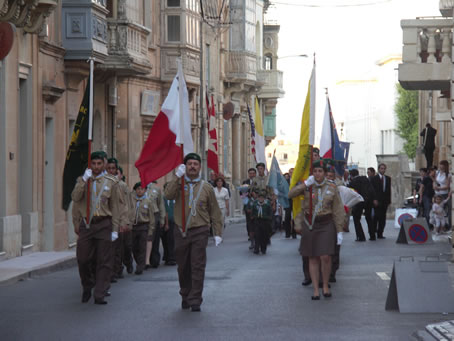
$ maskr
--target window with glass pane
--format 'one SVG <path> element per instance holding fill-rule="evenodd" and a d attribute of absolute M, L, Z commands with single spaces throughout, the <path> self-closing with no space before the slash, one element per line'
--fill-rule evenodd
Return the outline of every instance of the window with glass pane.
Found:
<path fill-rule="evenodd" d="M 180 0 L 167 0 L 167 7 L 180 7 Z"/>
<path fill-rule="evenodd" d="M 167 18 L 167 23 L 168 41 L 171 42 L 176 42 L 180 41 L 180 16 L 178 15 L 169 15 Z"/>

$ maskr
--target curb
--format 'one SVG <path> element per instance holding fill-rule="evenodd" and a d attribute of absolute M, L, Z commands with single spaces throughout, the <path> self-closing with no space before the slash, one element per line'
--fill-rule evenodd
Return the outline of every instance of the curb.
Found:
<path fill-rule="evenodd" d="M 36 277 L 55 272 L 63 270 L 76 266 L 77 262 L 75 253 L 74 256 L 68 257 L 64 259 L 54 261 L 50 263 L 41 265 L 31 269 L 22 271 L 22 272 L 15 274 L 5 279 L 0 279 L 0 286 L 5 286 Z"/>

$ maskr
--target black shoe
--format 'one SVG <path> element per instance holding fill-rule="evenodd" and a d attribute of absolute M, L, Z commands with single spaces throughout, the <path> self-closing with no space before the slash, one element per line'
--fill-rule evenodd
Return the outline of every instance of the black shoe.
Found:
<path fill-rule="evenodd" d="M 191 311 L 194 312 L 200 312 L 201 310 L 200 305 L 192 305 L 191 307 Z"/>
<path fill-rule="evenodd" d="M 320 296 L 311 296 L 311 300 L 320 300 Z"/>
<path fill-rule="evenodd" d="M 151 265 L 147 264 L 146 266 L 145 264 L 145 270 L 147 270 L 151 268 Z"/>
<path fill-rule="evenodd" d="M 367 240 L 364 238 L 360 238 L 362 239 L 357 239 L 354 241 L 359 242 L 364 242 Z"/>
<path fill-rule="evenodd" d="M 292 239 L 297 239 L 297 237 L 298 236 L 294 235 L 293 234 Z"/>
<path fill-rule="evenodd" d="M 311 279 L 305 279 L 302 283 L 303 286 L 307 286 L 311 284 L 312 283 Z"/>
<path fill-rule="evenodd" d="M 141 270 L 136 270 L 135 273 L 136 275 L 140 275 L 144 272 Z"/>
<path fill-rule="evenodd" d="M 330 293 L 326 293 L 326 295 L 323 291 L 323 296 L 326 298 L 331 298 L 332 296 L 332 294 Z"/>
<path fill-rule="evenodd" d="M 259 251 L 258 250 L 254 250 L 253 253 L 255 254 L 259 254 Z"/>
<path fill-rule="evenodd" d="M 379 236 L 376 238 L 381 239 L 385 239 L 387 238 L 383 236 Z"/>
<path fill-rule="evenodd" d="M 105 293 L 105 297 L 110 297 L 111 295 L 110 291 L 108 291 Z"/>
<path fill-rule="evenodd" d="M 118 275 L 117 276 L 118 279 L 123 279 L 124 277 L 124 275 L 122 274 L 120 274 Z"/>
<path fill-rule="evenodd" d="M 371 237 L 370 236 L 369 241 L 374 241 L 377 239 L 375 237 Z"/>
<path fill-rule="evenodd" d="M 150 268 L 158 268 L 159 265 L 154 264 L 150 266 L 152 267 Z"/>
<path fill-rule="evenodd" d="M 81 302 L 83 303 L 87 303 L 90 300 L 91 296 L 91 290 L 84 290 L 82 296 Z"/>
<path fill-rule="evenodd" d="M 131 265 L 127 267 L 127 272 L 128 274 L 132 274 L 133 270 L 133 266 Z"/>
<path fill-rule="evenodd" d="M 336 279 L 335 276 L 330 276 L 329 281 L 329 283 L 336 283 Z"/>
<path fill-rule="evenodd" d="M 181 306 L 182 309 L 185 310 L 186 310 L 190 308 L 190 306 L 186 301 L 182 301 Z"/>
<path fill-rule="evenodd" d="M 113 283 L 117 283 L 117 279 L 114 277 L 112 278 L 111 278 L 110 282 Z"/>
<path fill-rule="evenodd" d="M 168 261 L 164 264 L 170 266 L 175 266 L 176 265 L 176 261 Z"/>
<path fill-rule="evenodd" d="M 101 305 L 106 305 L 108 302 L 103 299 L 95 299 L 94 302 L 94 304 Z"/>

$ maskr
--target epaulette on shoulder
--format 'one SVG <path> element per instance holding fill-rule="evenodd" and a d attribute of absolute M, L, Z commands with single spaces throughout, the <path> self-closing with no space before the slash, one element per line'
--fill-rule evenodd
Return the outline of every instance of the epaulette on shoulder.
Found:
<path fill-rule="evenodd" d="M 115 183 L 119 183 L 119 179 L 116 177 L 110 174 L 106 174 L 105 177 L 110 180 L 114 182 Z"/>

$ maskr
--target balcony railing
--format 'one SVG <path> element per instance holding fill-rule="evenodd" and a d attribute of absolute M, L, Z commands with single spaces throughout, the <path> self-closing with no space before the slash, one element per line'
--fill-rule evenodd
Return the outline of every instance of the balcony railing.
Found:
<path fill-rule="evenodd" d="M 442 90 L 449 87 L 452 63 L 452 53 L 451 48 L 452 44 L 453 24 L 454 22 L 452 18 L 433 18 L 421 18 L 413 20 L 402 20 L 401 25 L 403 32 L 403 54 L 402 58 L 403 62 L 399 67 L 399 80 L 403 86 L 409 89 L 427 90 L 431 89 L 435 90 L 438 89 Z"/>
<path fill-rule="evenodd" d="M 109 34 L 108 43 L 108 51 L 109 57 L 107 58 L 106 65 L 107 68 L 112 67 L 116 69 L 123 69 L 126 71 L 143 73 L 147 73 L 151 70 L 151 65 L 147 56 L 148 48 L 148 37 L 151 31 L 143 26 L 133 23 L 127 20 L 122 20 L 108 19 Z"/>
<path fill-rule="evenodd" d="M 283 86 L 283 72 L 278 70 L 258 70 L 257 75 L 257 79 L 259 83 L 263 83 L 262 87 L 258 95 L 262 98 L 279 98 L 283 97 L 284 93 Z"/>
<path fill-rule="evenodd" d="M 235 82 L 236 81 L 248 81 L 255 82 L 257 79 L 256 73 L 257 69 L 257 60 L 255 55 L 251 53 L 243 51 L 228 51 L 226 57 L 226 70 L 225 74 L 227 80 Z"/>

